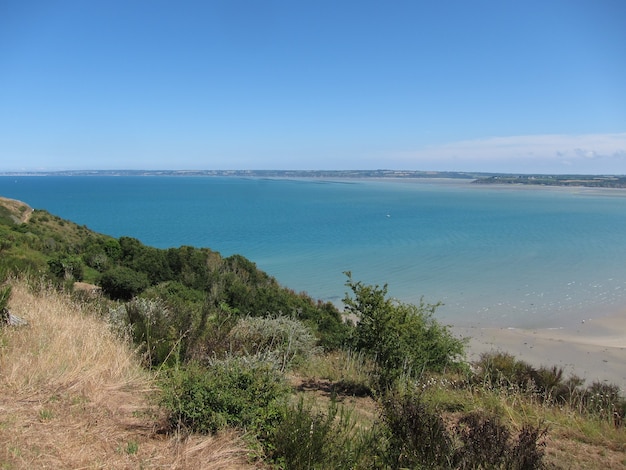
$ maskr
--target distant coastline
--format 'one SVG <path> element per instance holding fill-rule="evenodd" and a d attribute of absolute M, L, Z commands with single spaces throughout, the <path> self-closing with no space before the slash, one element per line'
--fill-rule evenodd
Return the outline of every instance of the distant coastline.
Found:
<path fill-rule="evenodd" d="M 626 175 L 568 175 L 546 174 L 518 174 L 494 173 L 439 171 L 397 170 L 377 169 L 379 170 L 73 170 L 51 171 L 10 171 L 0 172 L 0 176 L 169 176 L 199 177 L 220 176 L 271 178 L 386 178 L 409 179 L 455 179 L 472 180 L 473 184 L 498 185 L 565 186 L 578 187 L 609 188 L 626 188 Z"/>

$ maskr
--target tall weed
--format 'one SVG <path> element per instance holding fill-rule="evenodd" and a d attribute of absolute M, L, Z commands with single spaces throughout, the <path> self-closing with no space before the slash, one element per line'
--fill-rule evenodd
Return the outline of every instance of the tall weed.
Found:
<path fill-rule="evenodd" d="M 311 404 L 306 404 L 302 397 L 296 406 L 289 407 L 282 422 L 278 425 L 271 438 L 271 457 L 282 468 L 290 470 L 311 469 L 335 469 L 365 468 L 375 461 L 376 455 L 375 451 L 378 440 L 374 432 L 358 428 L 349 411 L 339 406 L 332 399 L 326 412 L 316 411 Z"/>

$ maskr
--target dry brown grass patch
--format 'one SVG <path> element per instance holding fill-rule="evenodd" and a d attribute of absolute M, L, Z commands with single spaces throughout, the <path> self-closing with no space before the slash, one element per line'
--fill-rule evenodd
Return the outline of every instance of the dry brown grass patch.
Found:
<path fill-rule="evenodd" d="M 28 321 L 28 327 L 5 327 L 0 332 L 0 469 L 50 468 L 201 468 L 218 469 L 245 468 L 247 451 L 241 439 L 232 434 L 215 437 L 168 437 L 159 433 L 160 410 L 151 404 L 150 396 L 156 392 L 151 374 L 141 368 L 130 347 L 114 335 L 103 321 L 66 296 L 48 288 L 33 293 L 24 282 L 13 282 L 13 292 L 9 306 L 12 312 Z"/>
<path fill-rule="evenodd" d="M 573 440 L 560 438 L 555 436 L 547 439 L 545 461 L 549 468 L 591 470 L 600 468 L 609 470 L 626 469 L 626 456 L 623 451 L 616 451 L 600 446 L 588 444 Z"/>

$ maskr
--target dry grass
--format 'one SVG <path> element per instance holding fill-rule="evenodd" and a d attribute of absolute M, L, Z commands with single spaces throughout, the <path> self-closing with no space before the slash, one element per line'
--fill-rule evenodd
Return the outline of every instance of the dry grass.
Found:
<path fill-rule="evenodd" d="M 14 223 L 21 223 L 28 222 L 33 211 L 31 207 L 24 203 L 20 201 L 3 197 L 0 197 L 0 205 L 6 208 L 9 212 Z"/>
<path fill-rule="evenodd" d="M 246 458 L 247 450 L 241 438 L 231 433 L 215 437 L 170 437 L 159 433 L 159 410 L 151 405 L 150 396 L 155 392 L 152 377 L 140 367 L 129 346 L 111 333 L 105 323 L 69 298 L 50 289 L 41 289 L 34 293 L 24 282 L 15 281 L 9 306 L 12 312 L 28 321 L 28 326 L 16 328 L 6 327 L 0 330 L 0 469 L 52 468 L 195 468 L 222 469 L 250 467 Z"/>

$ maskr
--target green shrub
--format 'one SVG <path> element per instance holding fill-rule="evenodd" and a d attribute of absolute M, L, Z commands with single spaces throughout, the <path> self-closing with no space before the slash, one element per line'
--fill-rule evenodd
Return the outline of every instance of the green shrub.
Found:
<path fill-rule="evenodd" d="M 113 299 L 118 300 L 128 300 L 137 295 L 149 286 L 149 281 L 147 277 L 144 273 L 137 272 L 131 269 L 123 267 L 115 267 L 103 273 L 98 282 L 104 293 Z"/>
<path fill-rule="evenodd" d="M 163 385 L 163 404 L 169 412 L 169 422 L 172 427 L 200 433 L 214 433 L 228 426 L 240 428 L 253 433 L 262 439 L 278 424 L 284 415 L 284 404 L 290 390 L 281 374 L 269 365 L 265 363 L 244 358 L 229 358 L 225 360 L 214 360 L 206 367 L 195 364 L 188 364 L 185 368 L 170 371 Z"/>
<path fill-rule="evenodd" d="M 118 332 L 130 332 L 134 343 L 138 346 L 138 352 L 142 354 L 148 366 L 158 366 L 171 356 L 179 337 L 174 327 L 171 313 L 163 301 L 140 298 L 136 298 L 127 303 L 109 310 L 109 320 Z"/>
<path fill-rule="evenodd" d="M 0 258 L 0 269 L 15 276 L 30 276 L 28 275 L 40 276 L 45 268 L 45 264 L 36 259 L 17 257 L 4 256 Z"/>
<path fill-rule="evenodd" d="M 621 396 L 620 389 L 617 385 L 594 381 L 581 395 L 583 408 L 587 413 L 594 414 L 603 418 L 613 421 L 616 426 L 623 426 L 626 416 L 626 399 Z"/>
<path fill-rule="evenodd" d="M 518 360 L 511 354 L 502 352 L 488 352 L 481 355 L 477 363 L 478 371 L 473 380 L 482 384 L 505 389 L 512 388 L 515 393 L 520 392 L 535 396 L 543 402 L 550 404 L 568 404 L 572 405 L 579 401 L 583 391 L 581 387 L 584 381 L 577 376 L 573 375 L 566 379 L 563 376 L 563 369 L 556 366 L 549 367 L 543 366 L 536 368 L 524 361 Z"/>
<path fill-rule="evenodd" d="M 50 273 L 58 280 L 70 280 L 81 281 L 83 278 L 84 267 L 80 258 L 72 256 L 58 256 L 47 261 Z"/>
<path fill-rule="evenodd" d="M 502 468 L 508 457 L 507 453 L 510 436 L 510 430 L 495 417 L 479 412 L 474 412 L 463 416 L 457 424 L 456 433 L 462 444 L 457 451 L 455 458 L 460 468 L 475 468 L 481 465 L 487 468 Z"/>
<path fill-rule="evenodd" d="M 515 435 L 503 424 L 498 416 L 479 412 L 473 412 L 461 416 L 455 426 L 447 426 L 441 413 L 427 405 L 419 394 L 408 392 L 394 392 L 386 395 L 381 403 L 381 415 L 388 437 L 382 458 L 387 468 L 434 468 L 530 470 L 543 468 L 544 444 L 543 439 L 547 432 L 546 427 L 526 425 Z"/>
<path fill-rule="evenodd" d="M 259 355 L 277 364 L 279 370 L 283 372 L 291 367 L 294 363 L 305 360 L 317 352 L 316 339 L 310 330 L 305 324 L 298 320 L 284 316 L 264 317 L 248 317 L 240 318 L 230 333 L 232 351 L 244 353 L 246 355 Z"/>
<path fill-rule="evenodd" d="M 354 299 L 348 293 L 344 299 L 347 313 L 355 315 L 358 321 L 354 331 L 353 342 L 355 348 L 368 354 L 376 364 L 376 381 L 380 390 L 390 387 L 401 377 L 417 377 L 426 371 L 442 372 L 448 369 L 459 369 L 463 367 L 464 341 L 454 337 L 447 327 L 442 325 L 433 318 L 435 311 L 439 304 L 434 305 L 422 303 L 418 306 L 401 303 L 387 297 L 387 287 L 369 286 L 352 280 L 349 272 L 347 286 L 353 291 Z"/>
<path fill-rule="evenodd" d="M 543 459 L 545 452 L 545 442 L 543 439 L 547 433 L 547 428 L 540 426 L 524 425 L 518 435 L 517 441 L 511 449 L 509 458 L 508 467 L 514 470 L 532 470 L 544 468 Z"/>
<path fill-rule="evenodd" d="M 476 379 L 486 384 L 496 387 L 502 387 L 515 386 L 516 390 L 527 391 L 534 391 L 535 386 L 536 370 L 528 363 L 524 361 L 518 360 L 511 354 L 504 352 L 497 351 L 497 352 L 482 353 L 477 364 L 479 371 L 476 376 Z"/>

